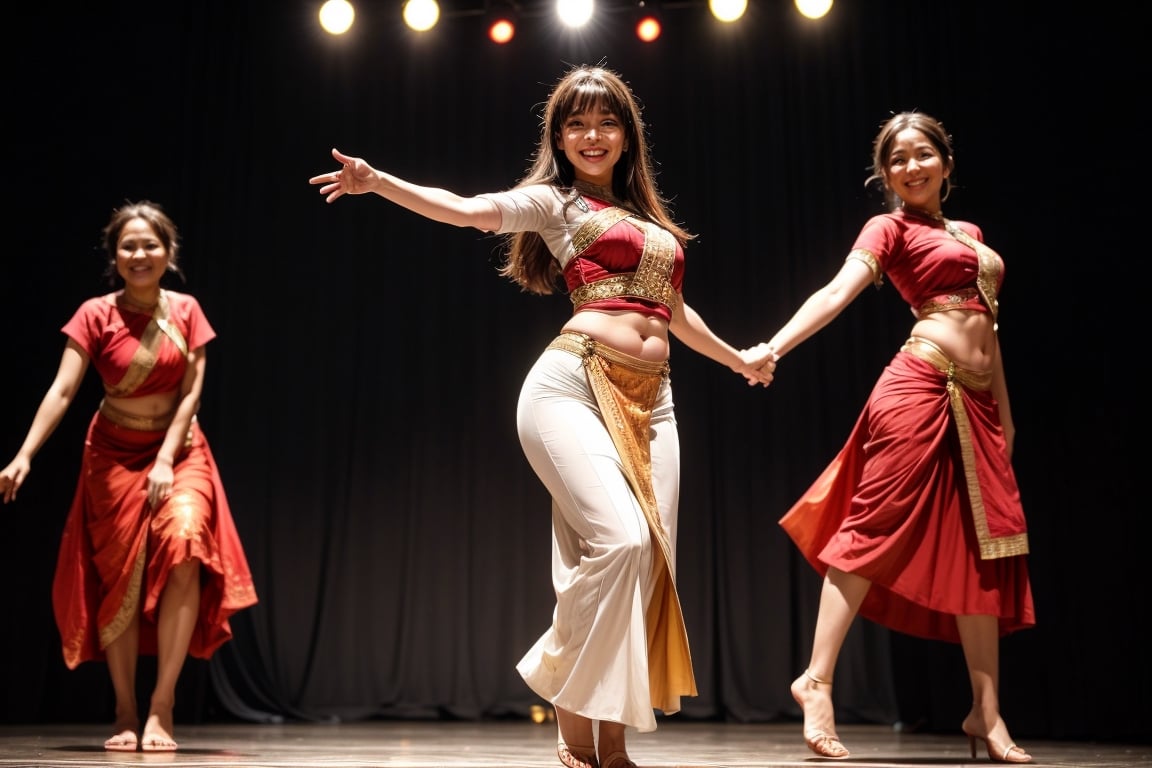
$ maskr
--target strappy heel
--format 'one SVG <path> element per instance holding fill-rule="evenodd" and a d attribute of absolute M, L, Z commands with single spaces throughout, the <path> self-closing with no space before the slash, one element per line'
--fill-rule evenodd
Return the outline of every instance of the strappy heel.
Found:
<path fill-rule="evenodd" d="M 621 751 L 616 751 L 605 757 L 601 764 L 602 768 L 638 768 L 638 766 L 629 758 L 625 752 Z"/>
<path fill-rule="evenodd" d="M 571 747 L 561 740 L 557 745 L 557 754 L 561 764 L 567 768 L 599 768 L 599 764 L 595 757 L 588 758 L 583 755 L 590 753 L 594 755 L 595 751 L 595 747 Z"/>
<path fill-rule="evenodd" d="M 990 761 L 997 763 L 1023 764 L 1032 762 L 1032 756 L 1012 742 L 1002 750 L 998 744 L 994 747 L 990 739 L 973 734 L 965 730 L 969 743 L 971 758 L 977 758 L 977 741 L 982 741 Z"/>
<path fill-rule="evenodd" d="M 805 727 L 803 733 L 804 740 L 809 749 L 819 756 L 831 759 L 843 759 L 849 757 L 850 753 L 835 733 Z M 797 683 L 801 683 L 804 688 L 814 689 L 818 686 L 823 685 L 832 686 L 832 680 L 822 680 L 814 676 L 806 669 L 801 677 L 794 682 L 792 688 L 793 697 L 804 711 L 804 703 L 796 688 Z"/>

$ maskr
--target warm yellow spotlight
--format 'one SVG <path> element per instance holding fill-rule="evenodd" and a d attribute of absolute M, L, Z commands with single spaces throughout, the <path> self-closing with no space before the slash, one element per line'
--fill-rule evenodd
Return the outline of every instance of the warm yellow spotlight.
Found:
<path fill-rule="evenodd" d="M 827 14 L 833 4 L 833 0 L 795 0 L 795 4 L 800 13 L 806 17 L 812 19 L 817 19 L 821 18 Z"/>
<path fill-rule="evenodd" d="M 594 0 L 557 0 L 556 5 L 557 14 L 562 23 L 570 27 L 583 27 L 591 18 L 594 11 Z"/>
<path fill-rule="evenodd" d="M 732 22 L 737 20 L 742 17 L 747 8 L 747 0 L 709 0 L 709 7 L 714 17 L 721 22 Z"/>
<path fill-rule="evenodd" d="M 437 24 L 440 13 L 439 4 L 434 0 L 407 0 L 403 9 L 403 17 L 406 24 L 415 31 L 427 31 Z"/>
<path fill-rule="evenodd" d="M 321 6 L 318 16 L 322 28 L 330 34 L 337 35 L 345 33 L 351 26 L 354 20 L 355 13 L 353 7 L 348 0 L 328 0 Z"/>

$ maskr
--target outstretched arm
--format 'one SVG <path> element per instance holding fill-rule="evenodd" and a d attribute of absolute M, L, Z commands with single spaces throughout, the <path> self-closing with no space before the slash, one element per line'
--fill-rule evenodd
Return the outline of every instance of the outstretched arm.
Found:
<path fill-rule="evenodd" d="M 788 321 L 767 341 L 750 350 L 771 350 L 779 359 L 824 327 L 842 312 L 867 286 L 872 284 L 874 277 L 870 268 L 859 259 L 848 259 L 831 281 L 809 296 Z"/>
<path fill-rule="evenodd" d="M 331 154 L 341 166 L 338 170 L 312 177 L 308 182 L 313 185 L 322 185 L 319 190 L 329 204 L 345 194 L 362 194 L 371 192 L 431 220 L 463 227 L 469 226 L 488 232 L 499 231 L 502 216 L 492 203 L 480 197 L 464 197 L 444 189 L 417 185 L 376 169 L 361 158 L 343 154 L 334 148 Z"/>
<path fill-rule="evenodd" d="M 681 295 L 680 305 L 673 314 L 669 329 L 678 339 L 691 349 L 729 368 L 745 377 L 750 386 L 758 384 L 767 386 L 771 383 L 775 366 L 775 355 L 765 350 L 749 351 L 739 351 L 718 337 L 695 310 L 684 302 Z"/>
<path fill-rule="evenodd" d="M 0 499 L 5 503 L 15 500 L 17 492 L 28 476 L 33 458 L 57 427 L 78 391 L 89 362 L 88 354 L 75 341 L 68 339 L 56 375 L 37 410 L 25 439 L 15 457 L 0 473 Z"/>

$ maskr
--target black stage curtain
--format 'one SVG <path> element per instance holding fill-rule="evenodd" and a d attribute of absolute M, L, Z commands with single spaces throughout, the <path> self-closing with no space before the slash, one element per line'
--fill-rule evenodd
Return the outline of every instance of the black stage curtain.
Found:
<path fill-rule="evenodd" d="M 162 202 L 182 228 L 187 283 L 216 327 L 200 419 L 218 457 L 261 600 L 232 621 L 236 638 L 211 661 L 188 663 L 178 713 L 181 719 L 523 718 L 536 701 L 513 667 L 550 620 L 549 500 L 521 454 L 513 414 L 522 376 L 571 310 L 565 296 L 531 297 L 497 275 L 498 239 L 429 222 L 373 196 L 325 203 L 306 179 L 333 167 L 333 145 L 414 181 L 468 194 L 510 187 L 527 168 L 537 135 L 540 104 L 568 64 L 603 61 L 623 74 L 643 101 L 662 188 L 697 239 L 688 249 L 687 298 L 722 336 L 743 347 L 764 339 L 841 264 L 860 226 L 881 204 L 864 186 L 875 128 L 893 111 L 916 108 L 938 116 L 954 134 L 957 166 L 948 216 L 976 221 L 1007 263 L 1000 328 L 1018 433 L 1015 462 L 1029 519 L 1038 627 L 1003 640 L 1002 708 L 1016 738 L 1133 739 L 1149 736 L 1152 672 L 1137 629 L 1145 572 L 1133 453 L 1147 423 L 1136 398 L 1138 335 L 1126 316 L 1144 284 L 1121 232 L 1137 232 L 1144 141 L 1111 81 L 1128 67 L 1133 11 L 994 3 L 839 0 L 822 23 L 804 21 L 787 1 L 754 0 L 740 24 L 713 23 L 704 2 L 667 4 L 665 38 L 642 48 L 618 6 L 581 34 L 558 34 L 541 8 L 506 49 L 483 40 L 482 16 L 452 2 L 434 33 L 408 34 L 391 3 L 361 3 L 353 32 L 337 41 L 317 29 L 317 1 L 118 3 L 25 10 L 35 18 L 4 26 L 9 243 L 0 280 L 5 406 L 0 424 L 0 462 L 14 454 L 60 358 L 61 327 L 81 300 L 103 291 L 99 228 L 125 198 Z M 906 337 L 911 317 L 890 285 L 864 294 L 843 316 L 784 360 L 771 389 L 761 389 L 677 344 L 671 368 L 684 454 L 678 573 L 700 690 L 679 717 L 753 723 L 797 719 L 787 686 L 806 664 L 820 583 L 776 523 L 843 443 L 878 373 Z M 0 510 L 9 556 L 0 560 L 0 579 L 9 586 L 0 659 L 5 722 L 112 721 L 111 693 L 102 664 L 64 669 L 49 601 L 54 560 L 87 422 L 101 395 L 93 374 L 15 502 Z M 970 698 L 960 651 L 856 623 L 835 678 L 839 720 L 955 732 Z M 1118 274 L 1134 291 L 1105 292 Z"/>

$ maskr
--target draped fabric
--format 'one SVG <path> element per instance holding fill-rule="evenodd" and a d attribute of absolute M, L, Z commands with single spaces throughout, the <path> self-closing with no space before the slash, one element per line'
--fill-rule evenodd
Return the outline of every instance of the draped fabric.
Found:
<path fill-rule="evenodd" d="M 518 663 L 517 669 L 531 690 L 556 706 L 592 719 L 619 722 L 645 733 L 656 729 L 655 708 L 669 714 L 680 711 L 680 696 L 696 694 L 685 626 L 673 579 L 679 495 L 680 447 L 666 366 L 628 358 L 574 333 L 555 339 L 534 365 L 523 384 L 517 419 L 524 454 L 552 497 L 552 577 L 556 601 L 551 624 Z M 612 360 L 587 361 L 593 349 Z"/>
<path fill-rule="evenodd" d="M 200 610 L 188 652 L 194 657 L 208 658 L 233 635 L 228 619 L 235 612 L 256 603 L 256 593 L 211 450 L 197 422 L 192 423 L 187 444 L 175 461 L 172 496 L 156 510 L 151 510 L 146 497 L 146 477 L 166 432 L 125 429 L 98 412 L 92 419 L 85 444 L 80 477 L 66 522 L 53 586 L 53 603 L 67 667 L 74 668 L 84 661 L 105 659 L 104 648 L 124 630 L 136 610 L 141 609 L 140 653 L 156 655 L 156 625 L 158 602 L 172 567 L 194 557 L 202 562 Z"/>
<path fill-rule="evenodd" d="M 830 566 L 865 577 L 873 583 L 859 611 L 862 616 L 897 631 L 924 638 L 960 642 L 954 616 L 966 614 L 997 615 L 1002 635 L 1036 624 L 1026 560 L 1022 555 L 983 559 L 955 421 L 953 417 L 945 375 L 929 363 L 902 350 L 885 368 L 842 450 L 779 522 L 806 558 L 823 575 Z M 997 405 L 989 392 L 960 387 L 978 472 L 979 487 L 989 527 L 1003 534 L 1020 535 L 1023 523 L 1018 491 L 999 424 Z"/>

